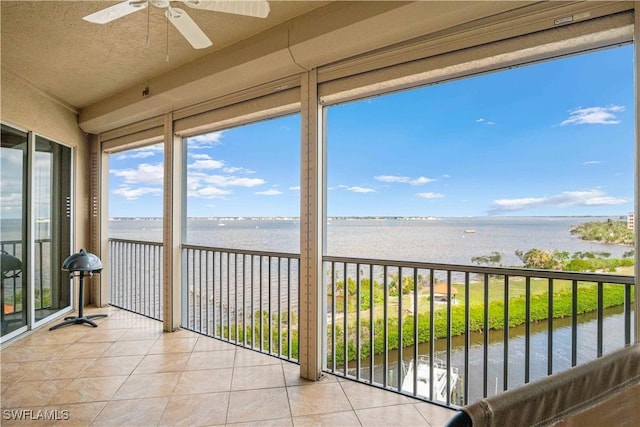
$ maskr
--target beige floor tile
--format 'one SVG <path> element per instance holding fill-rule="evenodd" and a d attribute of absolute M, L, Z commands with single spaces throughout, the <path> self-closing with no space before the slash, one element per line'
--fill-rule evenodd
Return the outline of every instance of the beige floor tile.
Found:
<path fill-rule="evenodd" d="M 267 389 L 244 391 L 237 391 L 231 392 L 227 420 L 228 423 L 250 422 L 270 419 L 287 418 L 291 416 L 289 405 L 287 398 L 287 392 L 285 388 L 276 388 L 274 389 Z"/>
<path fill-rule="evenodd" d="M 139 316 L 134 324 L 131 325 L 131 328 L 158 328 L 162 331 L 162 322 L 158 320 L 153 319 L 141 316 Z"/>
<path fill-rule="evenodd" d="M 281 387 L 285 386 L 284 374 L 281 365 L 265 365 L 261 366 L 235 367 L 233 374 L 233 380 L 231 388 L 233 390 L 244 390 L 266 388 Z"/>
<path fill-rule="evenodd" d="M 147 354 L 138 365 L 133 372 L 134 375 L 155 373 L 168 372 L 183 372 L 190 355 L 189 353 L 168 353 L 166 354 Z"/>
<path fill-rule="evenodd" d="M 33 421 L 29 422 L 21 421 L 16 423 L 8 422 L 3 419 L 2 425 L 5 426 L 17 425 L 22 426 L 64 426 L 75 427 L 88 426 L 108 402 L 89 402 L 87 403 L 82 403 L 58 405 L 50 405 L 30 408 Z"/>
<path fill-rule="evenodd" d="M 197 338 L 178 338 L 174 339 L 158 339 L 151 349 L 149 350 L 149 354 L 168 353 L 180 353 L 191 352 L 196 343 Z"/>
<path fill-rule="evenodd" d="M 53 404 L 76 403 L 99 401 L 106 401 L 112 398 L 114 394 L 122 385 L 127 377 L 125 376 L 111 376 L 107 377 L 97 377 L 77 378 L 73 380 L 61 391 L 51 396 L 47 403 Z"/>
<path fill-rule="evenodd" d="M 71 404 L 27 407 L 7 412 L 3 411 L 2 418 L 2 426 L 38 426 L 42 427 L 55 426 L 62 426 L 77 427 L 89 425 L 106 404 L 108 402 L 88 402 L 90 403 Z"/>
<path fill-rule="evenodd" d="M 235 367 L 248 366 L 266 365 L 275 364 L 281 364 L 281 359 L 268 355 L 264 354 L 248 349 L 238 348 L 236 351 L 236 358 Z"/>
<path fill-rule="evenodd" d="M 340 385 L 336 382 L 332 383 L 319 383 L 308 385 L 287 387 L 292 414 L 295 417 L 299 416 L 353 410 L 347 398 Z"/>
<path fill-rule="evenodd" d="M 57 355 L 58 358 L 65 359 L 92 358 L 101 356 L 113 343 L 111 342 L 75 342 L 77 343 L 70 344 L 65 351 Z"/>
<path fill-rule="evenodd" d="M 114 342 L 118 341 L 121 336 L 128 330 L 124 329 L 102 329 L 98 328 L 100 329 L 95 330 L 90 333 L 85 334 L 76 341 L 78 342 Z"/>
<path fill-rule="evenodd" d="M 24 407 L 32 405 L 41 405 L 47 402 L 59 393 L 69 384 L 74 380 L 70 379 L 55 379 L 57 380 L 35 381 L 21 381 L 10 386 L 2 394 L 2 398 L 0 403 L 3 408 L 9 408 Z"/>
<path fill-rule="evenodd" d="M 194 395 L 173 396 L 169 402 L 159 423 L 160 426 L 199 426 L 224 425 L 226 420 L 229 397 L 229 392 L 224 392 L 220 393 L 206 393 Z"/>
<path fill-rule="evenodd" d="M 98 329 L 75 325 L 50 332 L 43 328 L 5 344 L 0 348 L 2 409 L 26 409 L 69 410 L 71 419 L 51 423 L 41 420 L 26 425 L 48 426 L 125 425 L 129 426 L 166 425 L 302 426 L 311 425 L 343 426 L 374 425 L 444 425 L 455 411 L 330 375 L 326 375 L 318 382 L 300 378 L 300 365 L 186 330 L 170 333 L 162 332 L 162 323 L 111 307 L 93 311 L 109 313 L 109 317 L 101 320 Z M 17 425 L 13 420 L 3 420 L 3 425 Z"/>
<path fill-rule="evenodd" d="M 208 337 L 200 336 L 194 348 L 194 352 L 225 350 L 235 350 L 236 346 L 232 344 L 216 339 Z"/>
<path fill-rule="evenodd" d="M 169 401 L 169 397 L 160 397 L 156 398 L 137 399 L 117 401 L 109 401 L 90 426 L 154 426 L 158 424 Z"/>
<path fill-rule="evenodd" d="M 399 394 L 387 391 L 363 384 L 352 381 L 343 381 L 339 382 L 351 404 L 354 409 L 361 409 L 375 407 L 395 405 L 410 403 L 408 398 Z"/>
<path fill-rule="evenodd" d="M 96 359 L 79 359 L 75 360 L 69 359 L 57 359 L 38 362 L 30 362 L 24 366 L 26 374 L 23 380 L 44 380 L 55 379 L 76 378 L 88 367 L 94 363 Z"/>
<path fill-rule="evenodd" d="M 185 329 L 178 329 L 177 331 L 171 332 L 163 332 L 160 339 L 168 339 L 189 338 L 195 338 L 197 339 L 203 336 L 198 333 Z"/>
<path fill-rule="evenodd" d="M 185 369 L 188 370 L 201 370 L 206 369 L 229 368 L 234 366 L 236 351 L 234 350 L 225 350 L 221 351 L 195 352 L 191 353 Z"/>
<path fill-rule="evenodd" d="M 129 328 L 121 335 L 119 339 L 120 341 L 143 340 L 157 340 L 162 334 L 162 330 L 157 327 L 147 327 L 143 328 Z"/>
<path fill-rule="evenodd" d="M 436 405 L 428 403 L 420 402 L 422 403 L 414 403 L 414 406 L 418 411 L 427 421 L 432 427 L 437 427 L 446 425 L 450 418 L 455 415 L 456 411 L 449 409 Z"/>
<path fill-rule="evenodd" d="M 429 424 L 411 404 L 403 404 L 405 405 L 387 406 L 375 408 L 360 409 L 355 411 L 360 421 L 363 426 L 429 426 Z"/>
<path fill-rule="evenodd" d="M 139 319 L 136 317 L 126 317 L 122 318 L 118 317 L 108 317 L 103 320 L 100 324 L 98 329 L 128 329 L 132 327 L 138 323 Z"/>
<path fill-rule="evenodd" d="M 3 384 L 8 383 L 13 383 L 18 381 L 22 379 L 26 374 L 25 367 L 31 363 L 38 364 L 38 362 L 27 362 L 23 363 L 13 362 L 5 362 L 3 359 L 0 368 L 0 379 Z"/>
<path fill-rule="evenodd" d="M 290 427 L 294 426 L 293 422 L 291 418 L 278 418 L 280 419 L 275 419 L 255 421 L 250 422 L 236 423 L 229 423 L 225 426 L 232 427 Z"/>
<path fill-rule="evenodd" d="M 303 385 L 307 385 L 316 384 L 317 381 L 313 381 L 305 379 L 300 376 L 300 366 L 296 364 L 287 362 L 283 362 L 282 364 L 285 377 L 285 381 L 287 386 Z M 324 374 L 322 378 L 318 381 L 323 383 L 333 382 L 337 382 L 337 378 L 332 375 Z"/>
<path fill-rule="evenodd" d="M 43 346 L 54 345 L 71 344 L 83 338 L 91 330 L 83 328 L 74 328 L 70 326 L 64 328 L 52 331 L 49 331 L 48 328 L 35 331 L 29 335 L 15 341 L 12 345 L 19 346 L 30 346 L 34 345 Z"/>
<path fill-rule="evenodd" d="M 147 354 L 150 348 L 155 344 L 155 340 L 140 340 L 138 341 L 120 341 L 113 343 L 109 349 L 102 354 L 103 357 L 121 356 L 130 355 L 143 355 Z"/>
<path fill-rule="evenodd" d="M 78 377 L 92 377 L 130 375 L 143 358 L 140 354 L 135 356 L 100 357 L 94 360 L 93 363 L 80 373 Z"/>
<path fill-rule="evenodd" d="M 346 427 L 357 426 L 361 426 L 360 422 L 354 411 L 346 411 L 342 412 L 337 412 L 325 414 L 321 414 L 302 416 L 293 418 L 294 427 L 317 426 L 326 426 L 330 427 L 337 426 Z"/>
<path fill-rule="evenodd" d="M 49 345 L 17 346 L 9 345 L 0 352 L 0 358 L 3 363 L 10 362 L 16 362 L 39 361 L 51 359 L 65 351 L 69 344 L 61 344 L 59 345 Z"/>
<path fill-rule="evenodd" d="M 114 400 L 131 399 L 171 396 L 180 377 L 180 373 L 174 372 L 163 373 L 136 375 L 131 375 L 113 397 Z"/>
<path fill-rule="evenodd" d="M 175 395 L 180 395 L 219 392 L 228 392 L 231 388 L 233 368 L 227 368 L 225 369 L 204 370 L 192 371 L 186 371 L 182 373 L 174 392 Z"/>

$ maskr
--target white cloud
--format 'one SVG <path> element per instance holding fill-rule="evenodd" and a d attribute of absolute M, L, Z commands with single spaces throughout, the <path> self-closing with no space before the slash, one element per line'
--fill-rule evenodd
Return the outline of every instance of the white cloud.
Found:
<path fill-rule="evenodd" d="M 162 189 L 158 188 L 144 187 L 132 188 L 127 186 L 123 186 L 113 191 L 114 193 L 123 197 L 128 200 L 135 200 L 143 196 L 148 194 L 153 195 L 162 195 Z"/>
<path fill-rule="evenodd" d="M 130 184 L 152 184 L 161 185 L 163 182 L 163 164 L 161 163 L 153 165 L 144 163 L 138 165 L 137 169 L 112 169 L 108 172 L 118 177 L 123 178 L 125 183 Z"/>
<path fill-rule="evenodd" d="M 207 148 L 220 144 L 220 139 L 221 141 L 223 134 L 223 130 L 218 132 L 213 132 L 206 134 L 194 136 L 187 139 L 188 144 L 190 149 Z"/>
<path fill-rule="evenodd" d="M 281 195 L 282 193 L 282 192 L 273 188 L 268 190 L 257 192 L 254 194 L 261 195 L 272 196 L 277 195 Z"/>
<path fill-rule="evenodd" d="M 231 191 L 221 189 L 216 187 L 202 187 L 189 192 L 188 196 L 191 197 L 207 198 L 222 197 L 231 194 Z"/>
<path fill-rule="evenodd" d="M 428 178 L 421 176 L 417 178 L 412 178 L 404 176 L 386 175 L 381 175 L 373 177 L 379 181 L 389 183 L 407 183 L 413 185 L 421 185 L 435 181 L 435 179 Z"/>
<path fill-rule="evenodd" d="M 586 161 L 581 164 L 586 165 L 591 165 L 603 163 L 600 161 Z"/>
<path fill-rule="evenodd" d="M 135 159 L 139 159 L 151 157 L 164 151 L 163 144 L 162 143 L 129 150 L 120 154 L 116 155 L 116 160 Z"/>
<path fill-rule="evenodd" d="M 289 190 L 298 191 L 302 188 L 299 186 L 292 186 L 288 188 Z"/>
<path fill-rule="evenodd" d="M 0 197 L 0 210 L 4 213 L 10 211 L 21 212 L 23 205 L 23 196 L 21 192 L 12 192 L 14 193 L 5 192 L 4 187 L 2 194 Z M 13 188 L 19 188 L 19 185 Z"/>
<path fill-rule="evenodd" d="M 445 195 L 440 193 L 426 192 L 422 192 L 424 193 L 416 193 L 417 197 L 428 199 L 432 199 L 441 198 L 445 197 Z"/>
<path fill-rule="evenodd" d="M 215 175 L 209 175 L 207 176 L 203 176 L 199 178 L 202 182 L 211 185 L 222 187 L 236 186 L 241 187 L 253 187 L 265 184 L 265 180 L 258 178 L 251 178 L 231 176 Z"/>
<path fill-rule="evenodd" d="M 474 122 L 479 123 L 484 123 L 486 125 L 495 125 L 496 123 L 492 121 L 487 121 L 483 118 L 479 118 Z"/>
<path fill-rule="evenodd" d="M 192 169 L 219 169 L 224 166 L 224 162 L 212 159 L 200 159 L 202 160 L 197 160 L 193 163 L 187 166 Z"/>
<path fill-rule="evenodd" d="M 243 172 L 241 173 L 251 174 L 255 173 L 255 171 L 241 167 L 232 167 L 228 166 L 230 167 L 224 167 L 222 170 L 227 173 L 233 174 L 234 173 Z"/>
<path fill-rule="evenodd" d="M 592 190 L 563 192 L 559 194 L 545 197 L 535 197 L 508 199 L 501 199 L 493 201 L 493 206 L 489 211 L 490 214 L 497 214 L 547 206 L 563 207 L 576 206 L 606 206 L 622 204 L 628 202 L 628 200 L 609 196 L 601 190 L 594 189 Z"/>
<path fill-rule="evenodd" d="M 204 160 L 211 159 L 211 157 L 207 154 L 192 154 L 189 156 L 195 159 Z"/>
<path fill-rule="evenodd" d="M 626 110 L 623 106 L 612 106 L 608 107 L 595 107 L 579 108 L 569 111 L 569 117 L 560 124 L 563 126 L 567 125 L 590 124 L 604 124 L 608 125 L 613 124 L 617 124 L 621 123 L 614 113 L 618 113 Z"/>
<path fill-rule="evenodd" d="M 358 193 L 368 193 L 375 192 L 375 190 L 371 188 L 357 186 L 353 186 L 346 189 L 349 191 L 350 191 Z"/>

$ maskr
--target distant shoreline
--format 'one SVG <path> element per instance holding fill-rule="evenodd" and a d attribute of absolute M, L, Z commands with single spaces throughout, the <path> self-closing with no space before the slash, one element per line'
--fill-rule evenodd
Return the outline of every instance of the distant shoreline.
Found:
<path fill-rule="evenodd" d="M 387 216 L 330 216 L 326 218 L 329 220 L 407 220 L 430 221 L 458 219 L 465 219 L 469 220 L 476 219 L 512 219 L 516 218 L 549 219 L 553 219 L 560 218 L 564 219 L 577 218 L 611 218 L 626 219 L 626 215 L 542 215 L 538 216 L 532 215 L 524 216 L 496 216 L 487 215 L 483 216 Z M 188 217 L 187 220 L 198 220 L 209 221 L 224 220 L 228 221 L 239 220 L 300 220 L 300 216 L 213 216 L 209 217 Z M 162 217 L 110 217 L 108 221 L 135 220 L 162 220 Z"/>

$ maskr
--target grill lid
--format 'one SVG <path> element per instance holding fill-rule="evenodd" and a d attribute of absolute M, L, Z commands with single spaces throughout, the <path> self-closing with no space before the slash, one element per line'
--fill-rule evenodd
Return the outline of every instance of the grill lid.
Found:
<path fill-rule="evenodd" d="M 91 253 L 87 253 L 85 249 L 81 249 L 79 253 L 74 254 L 65 259 L 63 263 L 62 269 L 71 272 L 81 271 L 88 272 L 100 272 L 102 268 L 101 260 L 95 255 Z"/>

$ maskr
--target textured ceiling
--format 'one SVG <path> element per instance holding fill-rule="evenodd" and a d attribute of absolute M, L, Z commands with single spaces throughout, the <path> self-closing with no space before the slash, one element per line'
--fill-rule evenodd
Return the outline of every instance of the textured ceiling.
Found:
<path fill-rule="evenodd" d="M 120 2 L 108 1 L 2 1 L 0 3 L 1 27 L 0 49 L 3 69 L 14 73 L 40 90 L 74 108 L 79 109 L 111 96 L 124 89 L 140 83 L 259 33 L 329 3 L 312 1 L 270 1 L 271 12 L 266 19 L 255 18 L 188 8 L 176 0 L 171 5 L 185 9 L 214 43 L 210 48 L 194 50 L 171 24 L 167 24 L 162 10 L 151 6 L 146 10 L 139 11 L 104 25 L 85 22 L 82 17 Z"/>

